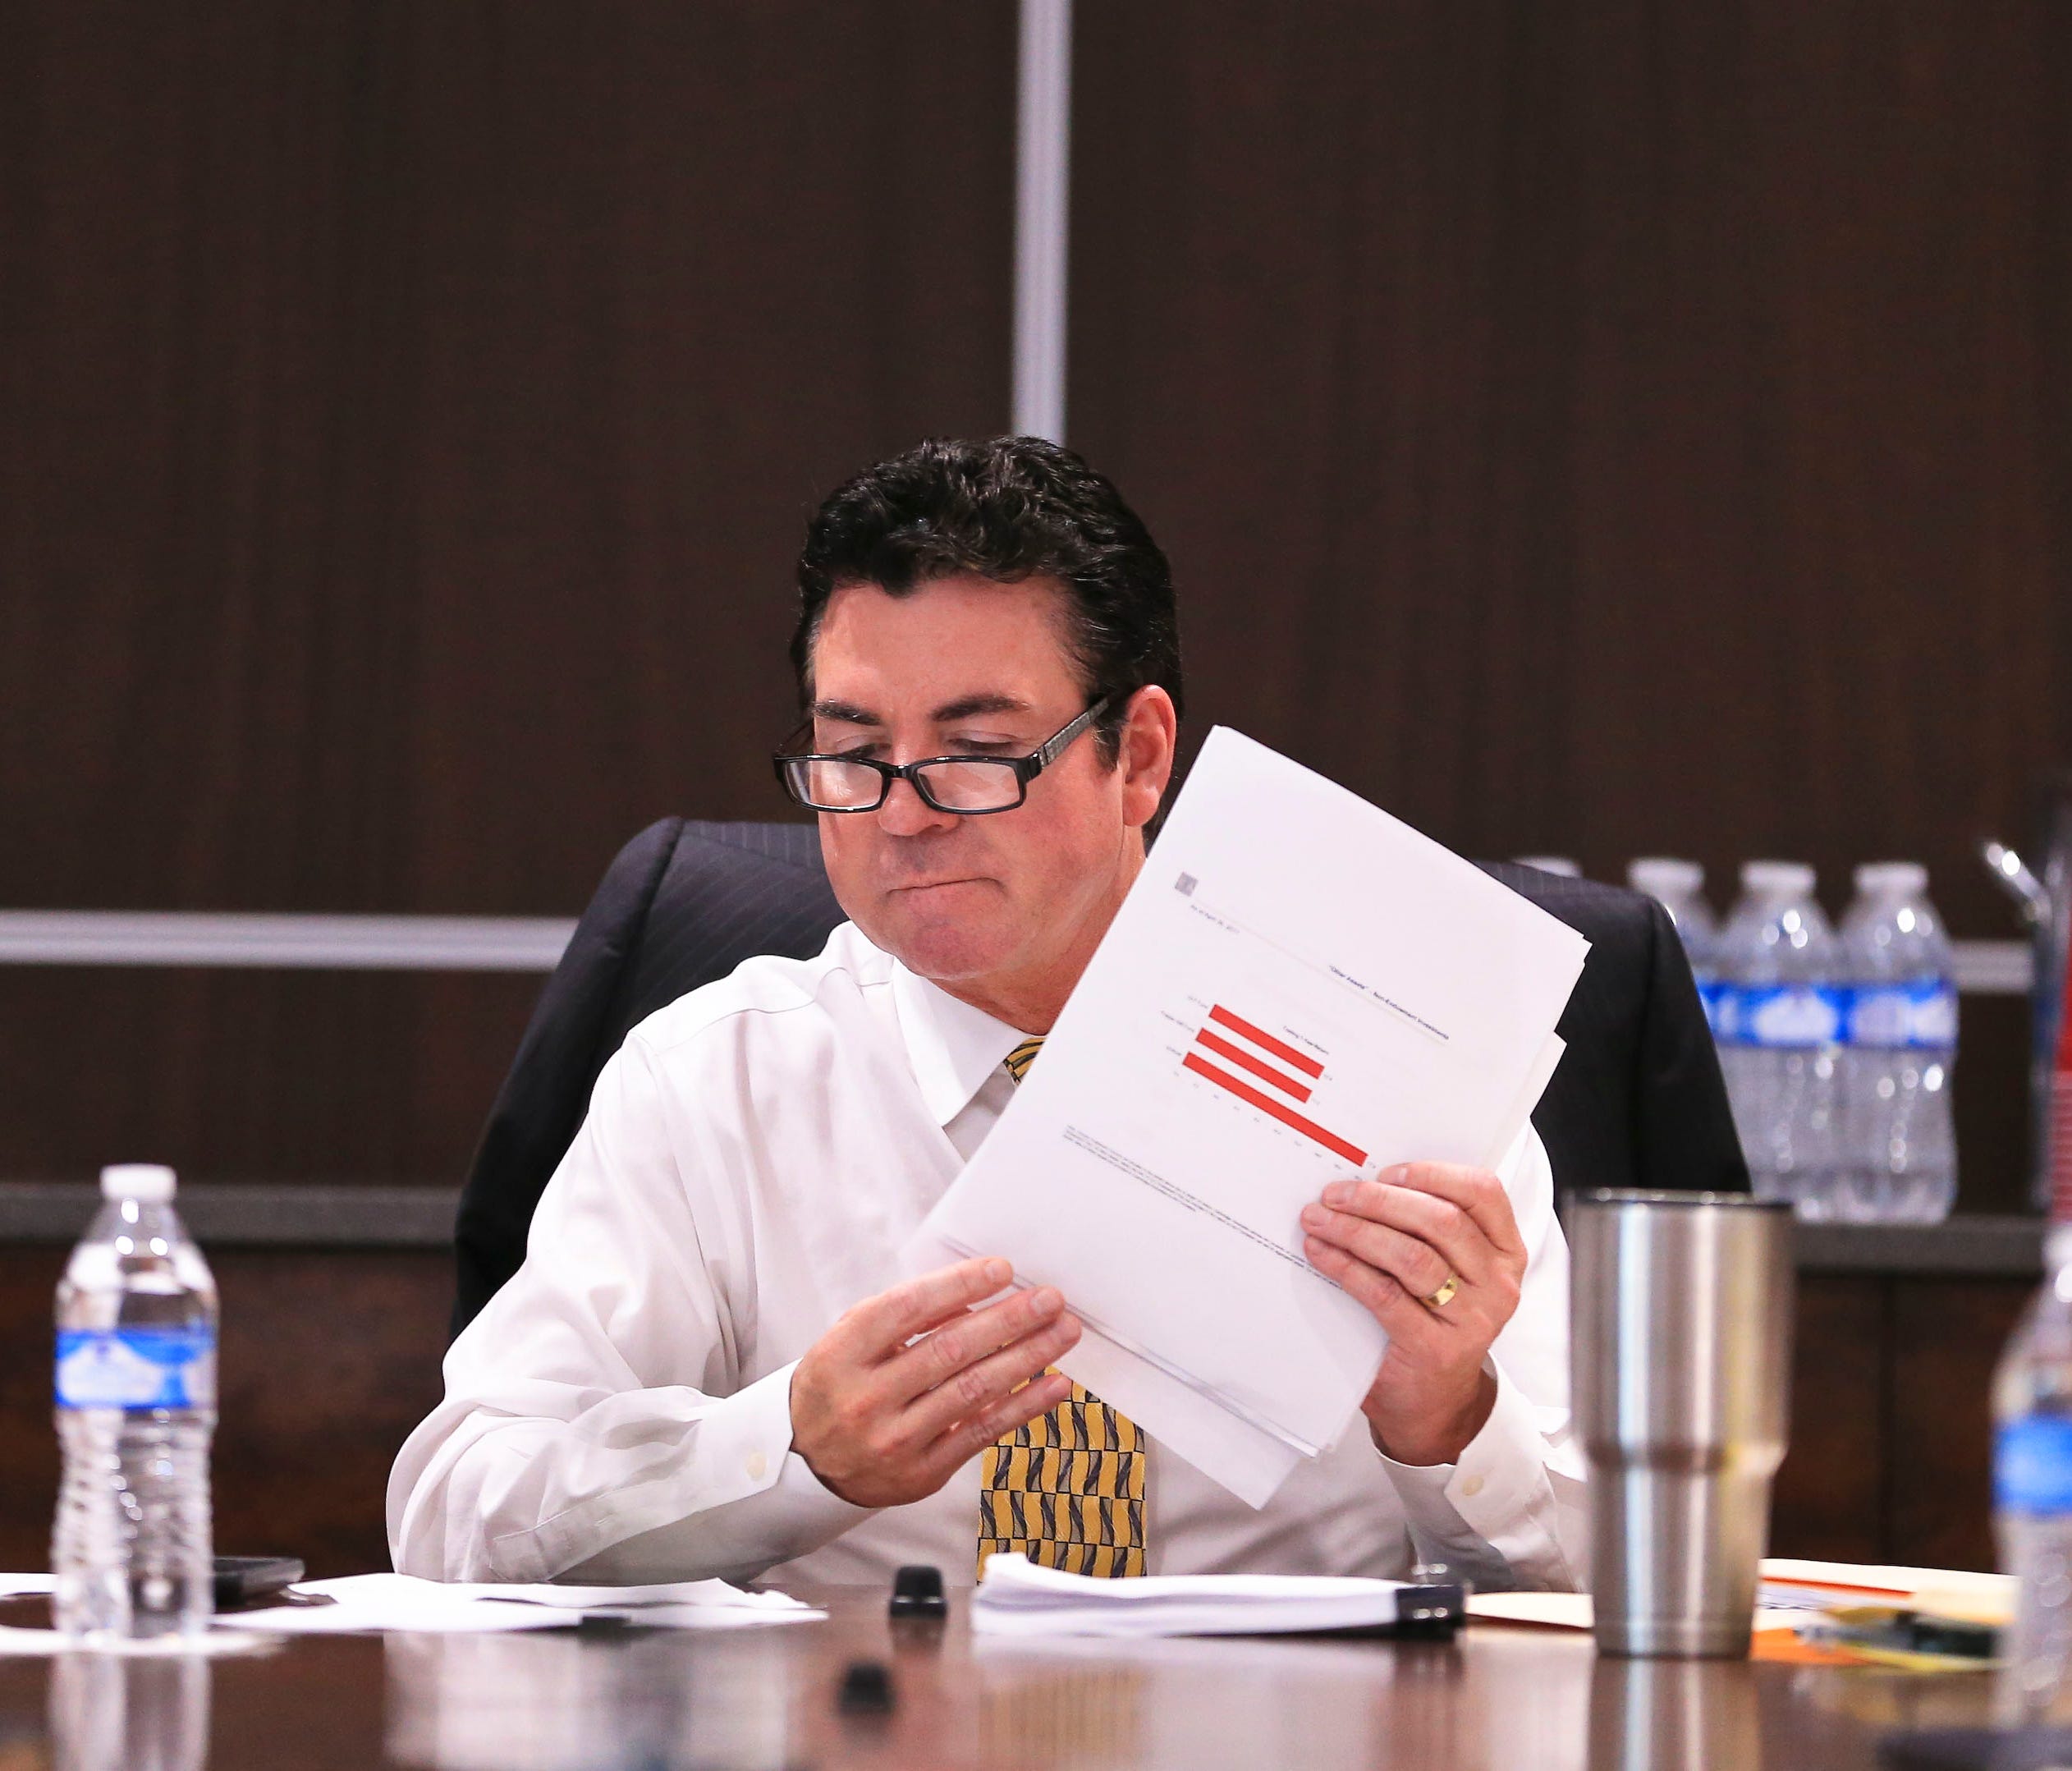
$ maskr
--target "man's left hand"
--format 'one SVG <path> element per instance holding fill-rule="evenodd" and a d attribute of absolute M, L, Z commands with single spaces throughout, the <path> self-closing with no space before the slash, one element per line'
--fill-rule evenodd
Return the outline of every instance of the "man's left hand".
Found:
<path fill-rule="evenodd" d="M 1492 1342 L 1516 1309 L 1528 1256 L 1508 1199 L 1497 1177 L 1489 1171 L 1442 1163 L 1413 1163 L 1385 1171 L 1381 1180 L 1336 1182 L 1300 1214 L 1308 1259 L 1370 1312 L 1390 1337 L 1382 1365 L 1362 1406 L 1377 1447 L 1398 1462 L 1419 1466 L 1454 1462 L 1487 1420 L 1495 1399 L 1495 1381 L 1483 1368 Z"/>

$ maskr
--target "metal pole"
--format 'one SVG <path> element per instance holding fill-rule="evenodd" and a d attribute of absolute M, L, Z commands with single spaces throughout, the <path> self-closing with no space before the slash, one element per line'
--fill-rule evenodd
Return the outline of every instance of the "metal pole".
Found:
<path fill-rule="evenodd" d="M 1071 0 L 1020 0 L 1012 419 L 1014 432 L 1062 443 L 1065 434 L 1066 289 L 1070 178 Z"/>

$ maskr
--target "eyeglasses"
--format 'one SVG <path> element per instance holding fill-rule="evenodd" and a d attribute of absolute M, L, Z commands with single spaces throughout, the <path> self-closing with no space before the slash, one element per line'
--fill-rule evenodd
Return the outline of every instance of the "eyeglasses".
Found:
<path fill-rule="evenodd" d="M 934 810 L 959 815 L 982 815 L 1016 809 L 1025 801 L 1029 784 L 1093 723 L 1109 704 L 1104 697 L 1084 710 L 1032 753 L 1014 758 L 955 755 L 923 759 L 901 766 L 856 755 L 779 753 L 772 758 L 780 782 L 789 796 L 802 807 L 823 813 L 861 813 L 882 806 L 896 780 L 910 781 L 919 797 Z"/>

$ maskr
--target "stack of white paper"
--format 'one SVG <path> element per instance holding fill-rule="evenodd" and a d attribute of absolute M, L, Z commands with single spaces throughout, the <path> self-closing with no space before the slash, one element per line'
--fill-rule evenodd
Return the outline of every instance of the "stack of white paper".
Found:
<path fill-rule="evenodd" d="M 651 1627 L 714 1630 L 823 1619 L 826 1614 L 783 1594 L 751 1594 L 717 1580 L 628 1586 L 435 1582 L 395 1574 L 373 1574 L 299 1583 L 291 1591 L 332 1601 L 319 1605 L 285 1605 L 221 1614 L 218 1627 L 269 1634 L 311 1634 L 380 1631 L 465 1633 L 565 1627 L 602 1616 Z"/>
<path fill-rule="evenodd" d="M 1397 1622 L 1400 1583 L 1377 1579 L 1245 1575 L 1104 1579 L 1070 1574 L 1031 1563 L 1020 1553 L 990 1556 L 972 1604 L 973 1628 L 979 1633 L 1139 1637 L 1282 1633 L 1388 1626 Z"/>
<path fill-rule="evenodd" d="M 1060 1288 L 1088 1331 L 1060 1367 L 1251 1506 L 1262 1506 L 1297 1463 L 1337 1442 L 1380 1365 L 1386 1338 L 1369 1314 L 1305 1259 L 1299 1213 L 1328 1184 L 1418 1159 L 1497 1168 L 1514 1149 L 1563 1048 L 1553 1030 L 1588 953 L 1583 938 L 1488 875 L 1332 782 L 1223 727 L 1212 732 L 1152 854 L 1011 1107 L 919 1230 L 906 1258 L 915 1270 L 971 1255 L 1006 1256 L 1020 1283 Z"/>

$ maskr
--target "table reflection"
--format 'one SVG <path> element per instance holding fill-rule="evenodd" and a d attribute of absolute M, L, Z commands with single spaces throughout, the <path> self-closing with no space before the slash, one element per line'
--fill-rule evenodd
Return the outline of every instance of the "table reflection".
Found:
<path fill-rule="evenodd" d="M 589 1640 L 559 1632 L 388 1638 L 384 1646 L 387 1751 L 398 1763 L 448 1771 L 560 1771 L 685 1763 L 737 1771 L 769 1771 L 827 1760 L 891 1765 L 1143 1767 L 1148 1771 L 1198 1771 L 1204 1766 L 1298 1763 L 1323 1771 L 1408 1757 L 1412 1763 L 1578 1764 L 1582 1730 L 1561 1724 L 1562 1704 L 1459 1701 L 1466 1672 L 1454 1649 L 1225 1640 L 1001 1642 L 980 1639 L 946 1665 L 940 1638 L 894 1636 L 888 1646 L 896 1704 L 886 1718 L 842 1716 L 832 1700 L 846 1656 L 818 1632 L 771 1631 L 717 1638 L 657 1633 Z M 1550 1726 L 1565 1750 L 1545 1753 Z"/>
<path fill-rule="evenodd" d="M 1209 1639 L 1136 1642 L 978 1639 L 973 1650 L 979 1679 L 979 1763 L 986 1766 L 1145 1767 L 1147 1771 L 1199 1771 L 1202 1767 L 1298 1764 L 1310 1771 L 1393 1764 L 1460 1766 L 1527 1764 L 1556 1771 L 1583 1766 L 1587 1728 L 1589 1661 L 1567 1643 L 1525 1637 L 1478 1645 L 1472 1659 L 1451 1646 Z"/>
<path fill-rule="evenodd" d="M 1040 1642 L 979 1638 L 973 1651 L 979 1676 L 976 1762 L 983 1766 L 1141 1767 L 1145 1771 L 1195 1771 L 1204 1766 L 1301 1764 L 1311 1771 L 1373 1764 L 1381 1756 L 1382 1690 L 1401 1669 L 1391 1658 L 1316 1643 L 1297 1645 L 1203 1639 L 1132 1642 L 1066 1638 Z"/>
<path fill-rule="evenodd" d="M 71 1651 L 54 1657 L 48 1687 L 48 1718 L 53 1771 L 199 1771 L 209 1758 L 212 1668 L 206 1657 L 193 1654 Z"/>
<path fill-rule="evenodd" d="M 1763 1763 L 1763 1733 L 1755 1678 L 1747 1661 L 1625 1659 L 1605 1655 L 1594 1663 L 1589 1692 L 1590 1764 L 1593 1771 L 1708 1771 L 1708 1768 L 1733 1766 L 1739 1771 L 1758 1771 Z"/>
<path fill-rule="evenodd" d="M 641 1767 L 685 1762 L 740 1771 L 779 1771 L 796 1762 L 784 1657 L 734 1641 L 704 1641 L 694 1654 L 687 1640 L 665 1631 L 591 1640 L 562 1632 L 386 1637 L 387 1752 L 399 1763 L 454 1771 L 590 1771 L 610 1766 Z"/>
<path fill-rule="evenodd" d="M 1040 1764 L 1157 1764 L 1147 1748 L 1147 1672 L 1138 1665 L 1111 1664 L 994 1668 L 981 1688 L 978 1746 L 979 1763 L 989 1765 L 1028 1760 Z"/>
<path fill-rule="evenodd" d="M 1978 1670 L 1926 1675 L 1878 1668 L 1795 1668 L 1780 1696 L 1787 1697 L 1805 1726 L 1832 1728 L 1844 1720 L 1874 1732 L 1977 1725 L 1992 1700 L 1995 1690 L 1992 1672 L 1983 1666 Z M 2019 1721 L 2019 1714 L 1996 1710 L 1994 1718 L 2004 1725 Z"/>
<path fill-rule="evenodd" d="M 1797 1730 L 1841 1723 L 1774 1674 L 1766 1685 L 1746 1663 L 1599 1660 L 1588 1636 L 1571 1632 L 1478 1628 L 1457 1645 L 1302 1640 L 1212 1639 L 1128 1641 L 971 1637 L 960 1624 L 887 1629 L 881 1613 L 829 1624 L 710 1635 L 645 1630 L 594 1636 L 564 1631 L 388 1638 L 383 1647 L 387 1750 L 396 1763 L 446 1771 L 574 1771 L 686 1764 L 721 1771 L 777 1771 L 818 1763 L 915 1771 L 953 1767 L 1198 1771 L 1225 1765 L 1300 1764 L 1309 1771 L 1396 1764 L 1572 1771 L 1762 1765 L 1765 1704 L 1789 1706 Z M 843 1714 L 836 1702 L 845 1667 L 860 1657 L 887 1663 L 896 1701 L 884 1716 Z"/>

